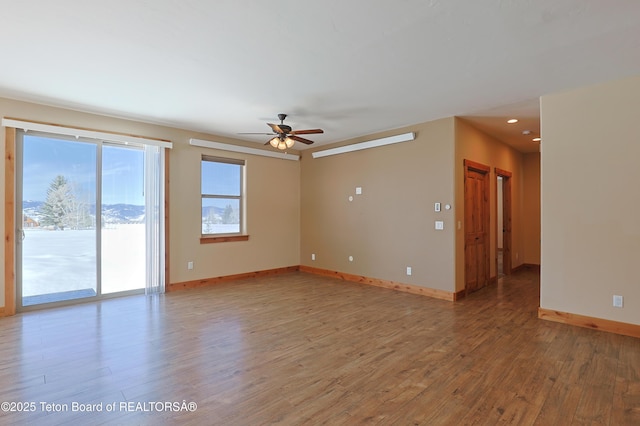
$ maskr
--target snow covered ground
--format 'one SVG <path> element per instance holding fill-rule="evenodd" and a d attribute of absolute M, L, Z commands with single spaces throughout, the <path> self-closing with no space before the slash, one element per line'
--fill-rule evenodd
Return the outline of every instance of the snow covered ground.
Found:
<path fill-rule="evenodd" d="M 31 296 L 86 289 L 96 290 L 97 277 L 96 236 L 95 230 L 75 230 L 53 231 L 32 228 L 25 230 L 22 253 L 22 296 Z M 145 282 L 145 224 L 109 224 L 102 232 L 102 293 L 109 293 L 144 288 Z"/>
<path fill-rule="evenodd" d="M 238 233 L 240 229 L 240 224 L 210 224 L 204 223 L 202 226 L 202 234 L 205 235 L 223 234 Z"/>

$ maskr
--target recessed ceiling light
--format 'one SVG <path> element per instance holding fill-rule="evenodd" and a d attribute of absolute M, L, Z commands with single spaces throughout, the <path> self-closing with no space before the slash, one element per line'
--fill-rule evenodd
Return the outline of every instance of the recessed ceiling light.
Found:
<path fill-rule="evenodd" d="M 507 119 L 507 123 L 511 124 L 519 122 L 518 121 L 518 119 L 513 118 L 508 120 Z"/>
<path fill-rule="evenodd" d="M 539 137 L 535 137 L 537 138 L 533 138 L 532 141 L 536 142 L 540 142 L 541 140 L 541 138 Z"/>

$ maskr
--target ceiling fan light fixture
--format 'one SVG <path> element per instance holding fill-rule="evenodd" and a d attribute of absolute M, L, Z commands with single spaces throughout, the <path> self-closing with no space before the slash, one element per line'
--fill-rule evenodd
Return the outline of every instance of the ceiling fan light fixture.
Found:
<path fill-rule="evenodd" d="M 294 144 L 296 142 L 292 139 L 288 137 L 287 136 L 284 140 L 285 144 L 287 148 L 291 148 Z"/>
<path fill-rule="evenodd" d="M 281 135 L 280 135 L 273 138 L 268 142 L 271 146 L 280 150 L 284 150 L 288 148 L 290 148 L 294 145 L 295 141 L 287 136 Z"/>

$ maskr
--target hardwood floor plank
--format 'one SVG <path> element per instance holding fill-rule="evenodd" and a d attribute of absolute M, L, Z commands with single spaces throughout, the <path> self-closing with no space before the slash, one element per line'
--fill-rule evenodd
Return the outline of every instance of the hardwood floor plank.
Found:
<path fill-rule="evenodd" d="M 628 338 L 622 341 L 618 363 L 614 392 L 613 407 L 621 408 L 612 411 L 611 423 L 618 425 L 635 425 L 640 424 L 640 359 L 637 352 L 640 348 L 640 339 Z"/>
<path fill-rule="evenodd" d="M 113 411 L 85 412 L 35 410 L 30 413 L 0 412 L 1 424 L 210 424 L 215 425 L 296 424 L 438 424 L 560 424 L 583 423 L 620 425 L 640 423 L 640 340 L 537 319 L 539 274 L 524 269 L 455 303 L 299 272 L 245 279 L 148 298 L 137 296 L 25 313 L 0 319 L 0 401 L 35 401 L 71 407 L 74 402 L 88 405 L 115 404 Z M 198 404 L 195 411 L 156 410 L 154 403 L 194 403 Z"/>

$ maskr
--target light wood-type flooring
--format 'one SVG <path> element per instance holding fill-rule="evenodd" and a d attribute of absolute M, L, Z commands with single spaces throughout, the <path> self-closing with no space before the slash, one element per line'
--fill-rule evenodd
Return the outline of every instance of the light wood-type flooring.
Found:
<path fill-rule="evenodd" d="M 287 425 L 310 424 L 344 425 L 365 424 L 396 425 L 538 424 L 543 425 L 597 424 L 614 425 L 640 424 L 640 339 L 538 320 L 539 274 L 523 270 L 455 303 L 297 272 L 226 283 L 205 288 L 176 292 L 155 298 L 137 296 L 21 314 L 0 319 L 0 400 L 12 403 L 10 408 L 36 409 L 32 412 L 0 413 L 0 424 L 100 424 Z M 92 414 L 72 411 L 77 408 L 103 409 Z M 191 401 L 198 406 L 193 412 L 186 408 Z"/>

